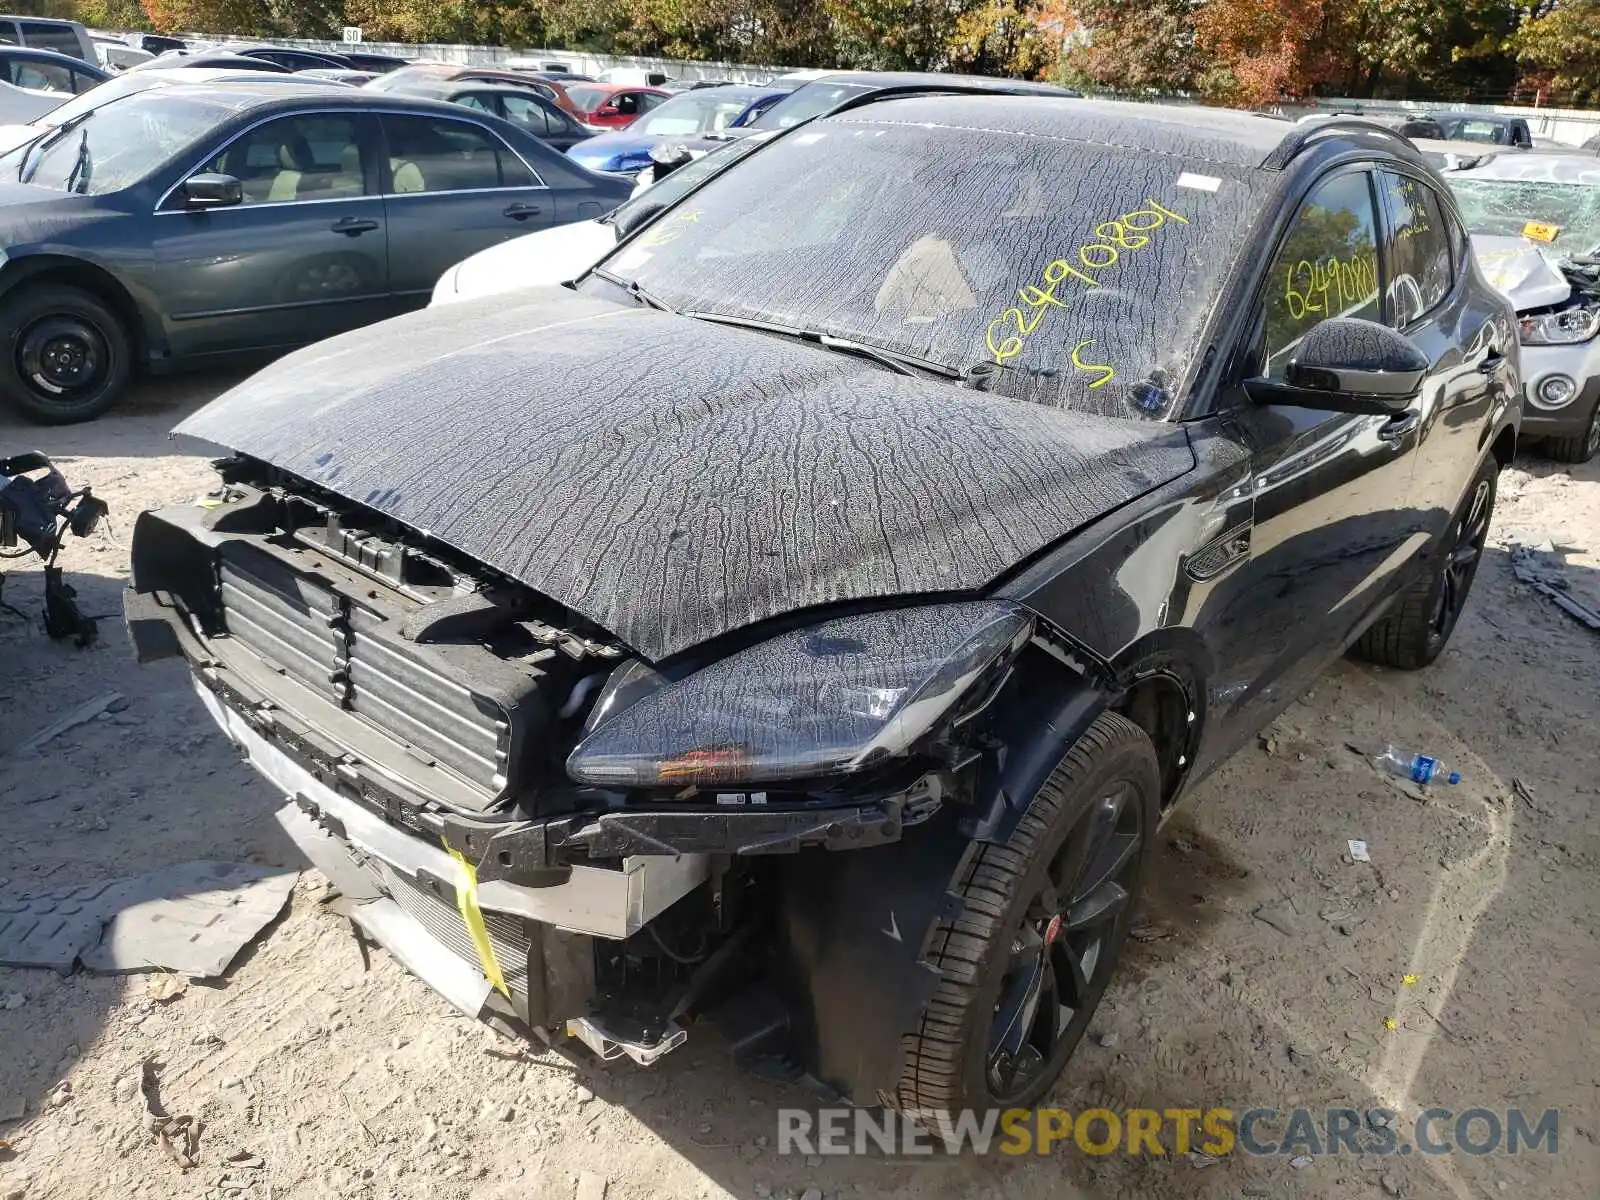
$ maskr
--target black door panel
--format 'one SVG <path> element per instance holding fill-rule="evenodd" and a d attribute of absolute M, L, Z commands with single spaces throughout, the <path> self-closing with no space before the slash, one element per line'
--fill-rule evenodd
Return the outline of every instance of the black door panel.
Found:
<path fill-rule="evenodd" d="M 1417 406 L 1393 416 L 1333 413 L 1291 406 L 1257 406 L 1236 385 L 1224 399 L 1225 427 L 1251 457 L 1249 555 L 1212 587 L 1197 621 L 1216 654 L 1210 754 L 1225 754 L 1287 704 L 1363 625 L 1373 610 L 1398 586 L 1426 540 L 1412 507 L 1411 478 L 1423 417 Z M 1273 257 L 1260 299 L 1256 341 L 1239 355 L 1241 377 L 1256 374 L 1281 379 L 1304 334 L 1329 317 L 1381 317 L 1378 247 L 1381 229 L 1368 172 L 1349 169 L 1326 178 L 1312 189 Z"/>
<path fill-rule="evenodd" d="M 1377 176 L 1389 227 L 1384 243 L 1389 295 L 1388 318 L 1428 356 L 1432 368 L 1419 400 L 1421 431 L 1414 483 L 1416 502 L 1430 536 L 1442 535 L 1488 447 L 1481 443 L 1491 412 L 1502 402 L 1503 377 L 1511 370 L 1496 329 L 1494 306 L 1469 284 L 1464 252 L 1466 241 L 1445 204 L 1428 182 L 1399 172 L 1383 171 Z"/>

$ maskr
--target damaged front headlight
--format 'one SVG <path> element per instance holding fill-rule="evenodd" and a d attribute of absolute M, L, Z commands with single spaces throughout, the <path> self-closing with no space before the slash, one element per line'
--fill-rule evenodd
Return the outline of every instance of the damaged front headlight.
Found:
<path fill-rule="evenodd" d="M 1025 644 L 1034 623 L 1024 610 L 1003 602 L 958 602 L 845 616 L 789 632 L 736 653 L 672 684 L 635 663 L 619 668 L 597 700 L 589 732 L 567 760 L 568 775 L 579 782 L 607 787 L 659 787 L 791 781 L 858 772 L 906 751 L 938 724 L 992 667 Z"/>
<path fill-rule="evenodd" d="M 1520 321 L 1520 341 L 1526 345 L 1567 345 L 1587 342 L 1600 333 L 1600 307 L 1590 308 L 1574 307 L 1562 311 L 1522 317 Z"/>

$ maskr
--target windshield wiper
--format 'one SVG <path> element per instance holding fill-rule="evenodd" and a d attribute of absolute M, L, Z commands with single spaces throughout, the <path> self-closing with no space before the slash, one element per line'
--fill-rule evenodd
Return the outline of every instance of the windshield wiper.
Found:
<path fill-rule="evenodd" d="M 32 141 L 24 155 L 18 169 L 19 182 L 28 182 L 36 169 L 38 158 L 46 151 L 58 143 L 92 116 L 95 110 L 91 109 L 65 122 Z"/>
<path fill-rule="evenodd" d="M 80 136 L 80 142 L 73 165 L 65 181 L 64 189 L 69 192 L 83 193 L 87 187 L 92 166 L 87 140 L 87 130 Z"/>
<path fill-rule="evenodd" d="M 671 306 L 646 289 L 636 280 L 627 280 L 604 269 L 596 267 L 591 270 L 592 274 L 624 290 L 645 306 L 669 313 L 677 312 Z"/>
<path fill-rule="evenodd" d="M 916 377 L 919 371 L 954 380 L 964 379 L 963 371 L 923 357 L 813 330 L 750 318 L 736 317 L 706 311 L 686 311 L 683 315 L 706 322 L 747 328 L 789 337 L 835 351 L 869 359 L 899 374 Z"/>

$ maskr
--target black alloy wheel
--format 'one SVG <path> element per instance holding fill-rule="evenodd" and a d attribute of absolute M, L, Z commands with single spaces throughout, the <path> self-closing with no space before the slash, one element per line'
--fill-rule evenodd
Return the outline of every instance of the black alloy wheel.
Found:
<path fill-rule="evenodd" d="M 1123 780 L 1091 803 L 1054 859 L 1011 944 L 1011 957 L 995 1008 L 988 1049 L 988 1081 L 994 1098 L 1004 1106 L 1026 1094 L 1047 1066 L 1070 1055 L 1082 1036 L 1106 983 L 1115 955 L 1108 952 L 1139 889 L 1145 831 L 1142 809 L 1132 787 Z"/>
<path fill-rule="evenodd" d="M 1437 649 L 1441 650 L 1461 615 L 1487 541 L 1495 494 L 1495 477 L 1480 475 L 1475 481 L 1466 505 L 1452 525 L 1451 536 L 1441 564 L 1441 579 L 1430 627 L 1430 639 L 1437 641 Z"/>
<path fill-rule="evenodd" d="M 1365 631 L 1351 647 L 1352 655 L 1393 668 L 1410 670 L 1428 666 L 1443 652 L 1463 611 L 1484 552 L 1494 508 L 1499 463 L 1491 456 L 1483 462 L 1443 537 L 1431 569 L 1409 586 L 1378 621 Z"/>
<path fill-rule="evenodd" d="M 1063 754 L 1005 841 L 973 844 L 949 887 L 962 903 L 958 913 L 935 922 L 923 959 L 940 977 L 915 1032 L 904 1038 L 905 1062 L 892 1103 L 903 1110 L 929 1113 L 1032 1105 L 1047 1093 L 1085 1034 L 1126 943 L 1142 881 L 1149 866 L 1159 814 L 1160 776 L 1154 747 L 1143 730 L 1118 714 L 1104 713 Z"/>

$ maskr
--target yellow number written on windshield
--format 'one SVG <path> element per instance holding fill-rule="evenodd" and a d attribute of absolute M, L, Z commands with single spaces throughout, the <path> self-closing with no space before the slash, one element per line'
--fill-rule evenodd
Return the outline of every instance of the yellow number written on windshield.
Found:
<path fill-rule="evenodd" d="M 1154 233 L 1170 222 L 1189 225 L 1189 219 L 1149 198 L 1144 207 L 1100 223 L 1093 228 L 1097 241 L 1085 241 L 1070 256 L 1053 259 L 1042 270 L 1042 283 L 1024 285 L 1017 293 L 1018 304 L 1005 309 L 986 326 L 986 347 L 994 362 L 1003 363 L 1022 354 L 1027 338 L 1037 329 L 1050 307 L 1067 307 L 1056 293 L 1063 284 L 1097 287 L 1104 272 L 1117 266 L 1124 257 L 1149 247 Z M 1074 368 L 1096 377 L 1088 384 L 1092 388 L 1103 386 L 1116 376 L 1113 366 L 1089 361 L 1082 352 L 1093 343 L 1092 339 L 1079 342 L 1070 355 Z"/>

